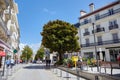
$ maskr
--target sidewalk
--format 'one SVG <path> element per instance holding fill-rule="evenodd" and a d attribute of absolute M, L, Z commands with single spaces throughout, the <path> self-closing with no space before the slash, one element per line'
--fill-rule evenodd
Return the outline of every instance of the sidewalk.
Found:
<path fill-rule="evenodd" d="M 86 79 L 89 79 L 94 80 L 95 78 L 95 77 L 100 79 L 101 80 L 116 80 L 114 79 L 119 80 L 120 78 L 120 69 L 113 69 L 113 75 L 111 76 L 110 74 L 111 72 L 109 68 L 106 69 L 106 75 L 103 68 L 101 69 L 101 73 L 99 72 L 97 72 L 97 67 L 93 67 L 93 72 L 89 66 L 88 69 L 85 65 L 83 68 L 83 70 L 80 70 L 80 68 L 75 69 L 77 68 L 72 68 L 58 67 L 58 69 L 59 69 L 66 72 L 70 73 L 76 76 L 83 77 Z M 76 70 L 77 70 L 77 71 L 76 72 Z"/>
<path fill-rule="evenodd" d="M 6 68 L 6 65 L 5 67 L 4 76 L 2 76 L 2 71 L 0 75 L 0 80 L 7 80 L 11 78 L 12 76 L 13 75 L 25 65 L 21 64 L 15 64 L 17 65 L 13 66 L 13 68 L 8 67 L 10 68 Z"/>
<path fill-rule="evenodd" d="M 56 68 L 54 68 L 51 70 L 53 73 L 54 74 L 60 79 L 58 80 L 88 80 L 81 77 L 79 77 L 70 73 L 67 72 Z"/>

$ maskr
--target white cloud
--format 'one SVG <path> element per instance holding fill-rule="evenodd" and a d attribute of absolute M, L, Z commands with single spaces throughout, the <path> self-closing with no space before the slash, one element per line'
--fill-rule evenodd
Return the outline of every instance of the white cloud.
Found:
<path fill-rule="evenodd" d="M 40 44 L 42 43 L 35 43 L 37 44 L 32 44 L 28 45 L 33 49 L 34 54 L 36 54 L 37 50 L 40 48 Z"/>
<path fill-rule="evenodd" d="M 31 49 L 32 48 L 34 54 L 36 54 L 37 50 L 41 47 L 40 46 L 41 43 L 29 44 L 24 43 L 26 44 L 22 43 L 19 43 L 21 44 L 18 46 L 20 46 L 20 50 L 23 50 L 24 46 L 28 45 Z"/>
<path fill-rule="evenodd" d="M 20 50 L 23 50 L 24 46 L 28 44 L 19 43 L 21 44 L 19 44 Z"/>
<path fill-rule="evenodd" d="M 44 8 L 43 11 L 47 13 L 53 15 L 57 13 L 54 11 L 52 11 L 46 8 Z"/>

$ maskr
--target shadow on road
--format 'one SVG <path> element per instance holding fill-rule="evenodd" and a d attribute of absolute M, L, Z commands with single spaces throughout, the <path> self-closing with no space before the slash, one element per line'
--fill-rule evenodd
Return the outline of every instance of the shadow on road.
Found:
<path fill-rule="evenodd" d="M 51 66 L 39 65 L 31 65 L 23 67 L 25 69 L 52 69 L 53 68 L 52 64 Z"/>
<path fill-rule="evenodd" d="M 115 74 L 112 76 L 120 77 L 120 74 Z"/>

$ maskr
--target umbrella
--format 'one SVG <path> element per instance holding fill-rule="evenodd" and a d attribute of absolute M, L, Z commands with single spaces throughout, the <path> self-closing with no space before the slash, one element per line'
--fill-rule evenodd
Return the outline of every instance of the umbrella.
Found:
<path fill-rule="evenodd" d="M 7 54 L 5 52 L 1 51 L 0 52 L 0 56 L 5 56 Z"/>

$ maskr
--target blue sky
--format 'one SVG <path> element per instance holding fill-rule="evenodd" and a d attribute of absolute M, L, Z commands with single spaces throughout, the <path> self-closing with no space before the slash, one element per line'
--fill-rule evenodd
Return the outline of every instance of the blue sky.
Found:
<path fill-rule="evenodd" d="M 33 46 L 35 46 L 39 44 L 40 45 L 42 39 L 42 35 L 41 37 L 40 32 L 42 32 L 43 26 L 45 24 L 49 21 L 51 20 L 55 20 L 58 19 L 63 20 L 72 24 L 77 23 L 78 21 L 78 17 L 80 17 L 80 10 L 84 10 L 89 13 L 90 9 L 89 11 L 89 6 L 87 6 L 91 3 L 94 3 L 95 5 L 95 9 L 97 9 L 101 7 L 114 1 L 116 0 L 15 0 L 15 1 L 18 5 L 19 12 L 18 17 L 19 24 L 20 28 L 20 40 L 21 44 L 35 45 Z"/>

